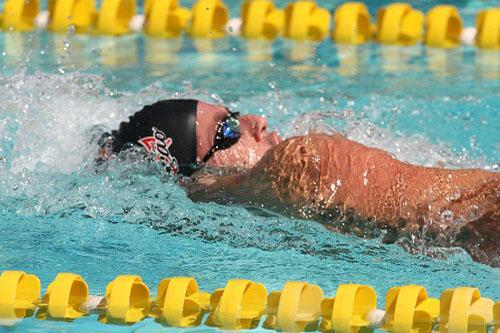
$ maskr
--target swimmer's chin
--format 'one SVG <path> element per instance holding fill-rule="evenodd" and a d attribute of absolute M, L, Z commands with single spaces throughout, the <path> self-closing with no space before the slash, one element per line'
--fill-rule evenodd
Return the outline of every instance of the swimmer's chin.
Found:
<path fill-rule="evenodd" d="M 275 146 L 283 142 L 283 138 L 281 138 L 277 132 L 278 131 L 272 131 L 269 136 L 269 140 L 272 146 Z"/>

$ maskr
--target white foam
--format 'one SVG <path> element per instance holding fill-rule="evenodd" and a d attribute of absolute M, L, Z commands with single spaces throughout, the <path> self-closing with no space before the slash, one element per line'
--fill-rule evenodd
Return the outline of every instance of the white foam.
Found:
<path fill-rule="evenodd" d="M 172 94 L 159 90 L 155 84 L 135 93 L 124 93 L 109 90 L 104 84 L 102 76 L 75 72 L 60 74 L 50 74 L 38 72 L 33 75 L 29 75 L 22 71 L 10 76 L 0 77 L 0 84 L 3 88 L 0 92 L 0 128 L 2 135 L 9 126 L 18 129 L 0 136 L 0 140 L 12 139 L 14 144 L 10 158 L 12 172 L 17 173 L 25 170 L 42 172 L 47 170 L 66 173 L 74 171 L 84 164 L 90 149 L 94 149 L 89 144 L 89 130 L 96 125 L 109 129 L 116 128 L 118 124 L 143 105 L 164 98 L 172 97 Z"/>
<path fill-rule="evenodd" d="M 102 83 L 101 78 L 97 76 L 72 73 L 61 75 L 38 73 L 32 76 L 22 72 L 9 77 L 2 77 L 2 84 L 4 88 L 0 93 L 2 103 L 0 107 L 7 117 L 4 121 L 17 124 L 18 129 L 15 133 L 11 170 L 16 173 L 24 170 L 35 171 L 53 170 L 67 173 L 73 171 L 81 164 L 89 145 L 87 141 L 86 132 L 91 126 L 99 123 L 108 126 L 116 125 L 118 119 L 126 114 L 127 102 L 120 98 L 111 98 Z"/>
<path fill-rule="evenodd" d="M 399 160 L 418 165 L 437 167 L 460 168 L 482 168 L 488 170 L 498 170 L 498 165 L 488 162 L 485 157 L 473 159 L 468 156 L 467 151 L 460 154 L 455 153 L 450 146 L 444 143 L 431 143 L 429 139 L 420 135 L 403 135 L 376 125 L 369 120 L 357 118 L 353 111 L 344 110 L 342 111 L 313 111 L 296 116 L 292 121 L 290 126 L 293 130 L 287 134 L 292 135 L 301 135 L 308 132 L 337 133 L 342 133 L 348 138 L 368 146 L 381 149 L 391 154 Z M 340 125 L 336 127 L 331 125 L 331 119 L 335 119 Z"/>

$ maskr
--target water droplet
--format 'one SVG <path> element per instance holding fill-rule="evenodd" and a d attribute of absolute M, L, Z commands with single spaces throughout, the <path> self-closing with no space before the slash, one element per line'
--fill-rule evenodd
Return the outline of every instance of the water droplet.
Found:
<path fill-rule="evenodd" d="M 446 210 L 441 213 L 441 222 L 443 222 L 449 224 L 453 222 L 453 218 L 454 216 L 453 212 L 449 210 Z"/>

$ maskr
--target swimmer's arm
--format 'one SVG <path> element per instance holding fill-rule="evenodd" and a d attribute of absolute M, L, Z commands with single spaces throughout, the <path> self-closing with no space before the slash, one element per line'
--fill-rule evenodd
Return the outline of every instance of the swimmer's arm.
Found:
<path fill-rule="evenodd" d="M 379 149 L 367 147 L 340 136 L 315 135 L 289 139 L 271 149 L 255 167 L 245 173 L 218 178 L 209 185 L 191 193 L 193 200 L 206 200 L 222 202 L 240 202 L 262 204 L 269 208 L 295 215 L 303 207 L 315 207 L 319 209 L 339 209 L 344 212 L 350 211 L 366 220 L 371 220 L 382 228 L 389 228 L 399 233 L 417 232 L 425 226 L 426 230 L 437 237 L 444 233 L 459 232 L 454 244 L 463 247 L 477 260 L 487 262 L 500 252 L 500 174 L 481 170 L 451 170 L 418 166 L 396 160 L 389 154 Z"/>
<path fill-rule="evenodd" d="M 345 139 L 345 143 L 337 146 L 344 146 L 336 154 L 340 154 L 348 148 L 351 160 L 350 167 L 344 165 L 344 169 L 348 167 L 351 171 L 351 179 L 348 192 L 344 198 L 354 210 L 366 219 L 372 219 L 380 227 L 386 227 L 399 233 L 400 237 L 407 233 L 422 232 L 435 239 L 446 239 L 444 245 L 449 246 L 453 245 L 465 248 L 475 260 L 498 266 L 500 262 L 497 258 L 500 252 L 500 174 L 478 169 L 470 169 L 454 170 L 419 166 L 397 160 L 382 150 L 366 147 Z"/>

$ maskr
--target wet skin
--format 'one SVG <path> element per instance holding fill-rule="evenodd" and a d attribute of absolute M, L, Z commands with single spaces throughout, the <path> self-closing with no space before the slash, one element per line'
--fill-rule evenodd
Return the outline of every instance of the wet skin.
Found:
<path fill-rule="evenodd" d="M 500 266 L 500 174 L 476 169 L 453 170 L 418 166 L 396 160 L 386 152 L 351 141 L 340 135 L 317 134 L 295 137 L 282 141 L 275 132 L 268 132 L 265 118 L 254 116 L 241 117 L 242 138 L 237 144 L 226 150 L 217 152 L 209 161 L 209 165 L 220 168 L 239 167 L 239 171 L 219 178 L 200 177 L 203 186 L 190 187 L 190 197 L 194 200 L 251 203 L 291 215 L 320 221 L 331 230 L 354 233 L 368 237 L 376 237 L 381 230 L 386 230 L 385 242 L 393 242 L 403 236 L 411 235 L 429 244 L 441 246 L 463 246 L 475 260 L 495 266 Z M 224 108 L 201 104 L 199 108 L 208 120 L 201 117 L 197 135 L 201 155 L 210 149 L 217 124 L 228 112 Z"/>
<path fill-rule="evenodd" d="M 259 161 L 266 152 L 273 146 L 281 142 L 282 140 L 275 131 L 269 132 L 267 129 L 267 119 L 263 117 L 254 115 L 242 115 L 239 117 L 241 132 L 241 136 L 239 140 L 236 144 L 225 150 L 217 151 L 214 155 L 208 162 L 209 166 L 221 168 L 228 167 L 238 167 L 249 168 Z M 199 101 L 197 112 L 197 144 L 198 142 L 197 157 L 200 162 L 213 145 L 216 130 L 219 124 L 229 113 L 226 108 L 205 103 Z"/>

